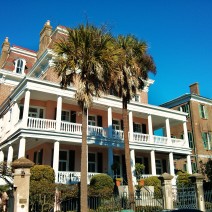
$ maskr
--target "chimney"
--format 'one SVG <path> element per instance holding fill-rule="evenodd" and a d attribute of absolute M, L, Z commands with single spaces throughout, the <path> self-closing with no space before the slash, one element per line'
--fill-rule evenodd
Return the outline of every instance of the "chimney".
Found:
<path fill-rule="evenodd" d="M 45 24 L 43 28 L 40 33 L 40 38 L 39 49 L 37 57 L 38 55 L 38 59 L 46 49 L 51 41 L 52 26 L 50 25 L 50 21 L 48 20 Z"/>
<path fill-rule="evenodd" d="M 9 44 L 8 37 L 6 37 L 2 45 L 2 51 L 0 57 L 0 68 L 2 68 L 4 63 L 6 60 L 9 54 L 10 42 Z"/>
<path fill-rule="evenodd" d="M 190 93 L 193 94 L 200 95 L 199 89 L 199 85 L 196 81 L 196 83 L 194 83 L 189 86 L 190 88 Z"/>

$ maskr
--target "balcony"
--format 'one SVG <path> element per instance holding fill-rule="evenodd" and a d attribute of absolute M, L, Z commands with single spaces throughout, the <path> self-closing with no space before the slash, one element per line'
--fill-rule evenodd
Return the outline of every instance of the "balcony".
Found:
<path fill-rule="evenodd" d="M 60 125 L 57 125 L 57 124 L 56 120 L 35 118 L 29 117 L 28 118 L 27 125 L 26 129 L 38 130 L 45 131 L 66 133 L 70 135 L 77 135 L 81 136 L 82 134 L 82 124 L 61 121 Z M 188 147 L 186 141 L 182 139 L 171 138 L 170 142 L 167 137 L 153 135 L 152 137 L 148 134 L 146 134 L 134 132 L 132 138 L 133 139 L 129 142 L 132 144 L 146 144 L 157 145 L 186 148 Z M 111 141 L 111 137 L 110 139 L 109 134 L 108 128 L 99 127 L 97 126 L 93 126 L 89 125 L 88 128 L 88 136 L 93 137 L 99 138 L 103 138 L 108 141 Z M 8 137 L 19 128 L 24 128 L 21 120 L 15 126 L 11 126 L 10 130 L 8 127 L 2 128 L 1 137 L 2 140 L 7 138 Z M 113 142 L 122 143 L 124 138 L 124 134 L 122 130 L 113 130 L 112 132 L 112 136 Z M 129 132 L 129 136 L 130 138 L 130 134 Z"/>

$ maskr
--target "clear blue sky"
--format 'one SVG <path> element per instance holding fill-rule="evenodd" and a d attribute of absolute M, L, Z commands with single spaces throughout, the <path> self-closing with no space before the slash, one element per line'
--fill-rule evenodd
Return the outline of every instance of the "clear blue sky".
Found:
<path fill-rule="evenodd" d="M 4 37 L 8 36 L 10 43 L 35 50 L 38 49 L 39 34 L 45 22 L 49 19 L 54 28 L 58 25 L 62 25 L 72 27 L 76 26 L 87 21 L 98 26 L 105 23 L 110 26 L 114 35 L 123 34 L 132 34 L 148 43 L 149 47 L 149 52 L 154 58 L 157 68 L 157 75 L 150 77 L 156 81 L 150 88 L 149 95 L 149 104 L 158 105 L 189 92 L 189 85 L 195 82 L 199 82 L 200 90 L 201 95 L 212 99 L 212 0 L 118 0 L 109 0 L 105 1 L 89 0 L 83 0 L 73 1 L 69 0 L 57 1 L 42 0 L 32 1 L 21 0 L 21 1 L 12 0 L 1 3 L 0 22 L 0 43 L 4 42 Z"/>

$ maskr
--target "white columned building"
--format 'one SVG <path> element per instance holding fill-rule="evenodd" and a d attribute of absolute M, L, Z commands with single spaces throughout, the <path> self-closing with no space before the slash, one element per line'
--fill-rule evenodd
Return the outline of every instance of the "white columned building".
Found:
<path fill-rule="evenodd" d="M 166 134 L 168 141 L 169 146 L 171 143 L 171 134 L 170 127 L 170 123 L 168 118 L 166 118 Z"/>
<path fill-rule="evenodd" d="M 10 167 L 13 160 L 13 147 L 10 145 L 8 149 L 7 163 L 7 167 L 8 165 Z"/>
<path fill-rule="evenodd" d="M 148 125 L 149 133 L 150 143 L 153 143 L 153 131 L 152 122 L 152 118 L 151 114 L 148 114 Z"/>
<path fill-rule="evenodd" d="M 23 112 L 23 126 L 26 127 L 27 127 L 27 123 L 29 110 L 30 98 L 30 91 L 28 90 L 26 90 L 25 95 L 24 105 Z"/>
<path fill-rule="evenodd" d="M 192 168 L 191 163 L 191 159 L 190 155 L 187 155 L 187 172 L 190 174 L 192 174 Z"/>
<path fill-rule="evenodd" d="M 156 176 L 156 170 L 155 157 L 155 151 L 153 150 L 152 149 L 150 154 L 151 158 L 151 171 L 153 176 Z"/>
<path fill-rule="evenodd" d="M 60 131 L 61 120 L 62 106 L 62 97 L 60 96 L 59 95 L 57 99 L 57 103 L 56 118 L 56 130 L 59 131 Z"/>

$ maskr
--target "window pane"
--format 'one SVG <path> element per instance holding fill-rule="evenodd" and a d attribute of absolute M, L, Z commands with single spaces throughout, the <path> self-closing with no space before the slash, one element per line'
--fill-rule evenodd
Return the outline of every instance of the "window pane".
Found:
<path fill-rule="evenodd" d="M 67 160 L 67 151 L 60 151 L 59 156 L 59 160 Z"/>

